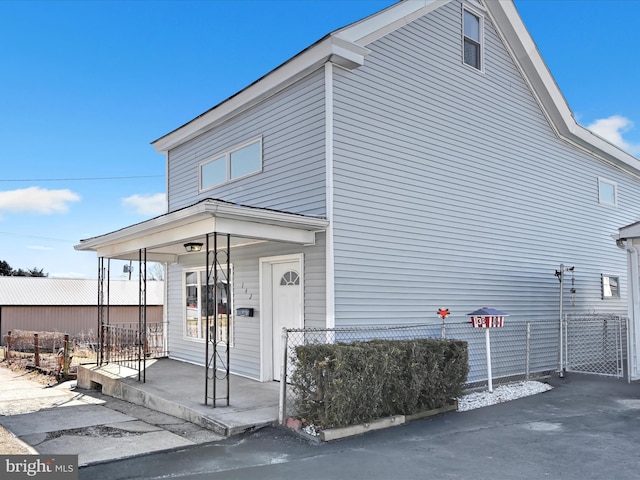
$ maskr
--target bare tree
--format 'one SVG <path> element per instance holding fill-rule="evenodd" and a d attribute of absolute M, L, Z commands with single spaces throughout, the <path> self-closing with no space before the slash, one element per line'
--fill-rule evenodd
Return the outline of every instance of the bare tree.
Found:
<path fill-rule="evenodd" d="M 165 273 L 163 264 L 154 262 L 150 262 L 147 266 L 147 281 L 163 281 L 165 278 Z"/>

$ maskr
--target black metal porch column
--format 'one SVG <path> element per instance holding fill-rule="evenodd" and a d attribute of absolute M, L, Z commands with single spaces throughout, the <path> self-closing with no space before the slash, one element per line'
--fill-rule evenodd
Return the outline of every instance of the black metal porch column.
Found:
<path fill-rule="evenodd" d="M 205 406 L 211 399 L 213 408 L 217 407 L 217 400 L 226 400 L 226 406 L 230 405 L 230 336 L 231 332 L 230 327 L 232 312 L 232 296 L 230 250 L 230 235 L 226 233 L 226 245 L 218 249 L 218 233 L 206 234 L 206 284 L 204 297 L 206 337 L 205 356 Z M 226 381 L 226 396 L 218 398 L 217 381 Z M 225 285 L 226 295 L 226 304 L 219 298 L 218 289 L 219 284 Z M 219 335 L 221 315 L 225 320 L 225 336 Z M 213 248 L 210 248 L 210 235 L 213 235 Z M 209 394 L 209 383 L 211 383 L 212 390 Z M 211 325 L 211 316 L 213 316 L 213 325 Z"/>
<path fill-rule="evenodd" d="M 98 319 L 97 330 L 98 350 L 97 365 L 100 366 L 103 364 L 104 356 L 104 347 L 105 335 L 104 328 L 105 316 L 104 293 L 104 257 L 98 257 L 98 297 L 97 301 Z"/>
<path fill-rule="evenodd" d="M 98 257 L 98 301 L 97 305 L 98 311 L 98 324 L 97 328 L 98 352 L 98 356 L 96 362 L 99 367 L 105 362 L 105 351 L 107 355 L 106 362 L 109 363 L 109 333 L 108 329 L 110 310 L 110 259 L 107 259 L 107 266 L 105 272 L 105 266 L 104 257 Z M 105 300 L 105 274 L 106 276 L 106 303 Z"/>
<path fill-rule="evenodd" d="M 147 336 L 147 278 L 147 249 L 139 249 L 139 301 L 138 336 L 138 381 L 146 382 L 146 358 Z"/>

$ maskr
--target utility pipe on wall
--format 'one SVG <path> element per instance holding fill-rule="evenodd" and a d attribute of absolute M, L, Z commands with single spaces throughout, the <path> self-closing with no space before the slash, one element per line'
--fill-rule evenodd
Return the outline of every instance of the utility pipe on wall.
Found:
<path fill-rule="evenodd" d="M 619 248 L 626 250 L 628 257 L 627 275 L 628 281 L 628 312 L 630 316 L 628 325 L 627 336 L 627 373 L 629 381 L 639 379 L 638 370 L 637 355 L 638 345 L 637 341 L 638 325 L 638 321 L 640 321 L 640 304 L 639 277 L 640 273 L 639 269 L 638 248 L 625 239 L 617 239 L 616 243 Z"/>

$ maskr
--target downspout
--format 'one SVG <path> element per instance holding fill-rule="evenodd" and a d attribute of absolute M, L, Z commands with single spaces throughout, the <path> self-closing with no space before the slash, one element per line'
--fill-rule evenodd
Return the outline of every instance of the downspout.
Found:
<path fill-rule="evenodd" d="M 627 277 L 628 279 L 628 312 L 630 316 L 627 335 L 627 373 L 629 381 L 638 379 L 637 348 L 636 336 L 637 326 L 636 322 L 640 319 L 640 312 L 639 297 L 640 293 L 638 289 L 639 262 L 638 257 L 639 252 L 637 247 L 630 245 L 628 240 L 624 239 L 616 239 L 616 245 L 620 248 L 626 250 L 628 257 Z"/>

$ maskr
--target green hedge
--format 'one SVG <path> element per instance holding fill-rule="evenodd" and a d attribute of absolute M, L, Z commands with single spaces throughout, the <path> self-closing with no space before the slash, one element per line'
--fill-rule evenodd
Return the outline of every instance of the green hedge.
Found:
<path fill-rule="evenodd" d="M 461 394 L 469 370 L 467 342 L 454 340 L 417 339 L 413 340 L 375 340 L 365 342 L 303 345 L 295 348 L 297 356 L 294 362 L 294 372 L 290 377 L 291 385 L 295 395 L 294 403 L 297 416 L 322 428 L 333 428 L 368 422 L 378 418 L 401 414 L 411 414 L 442 407 Z"/>

